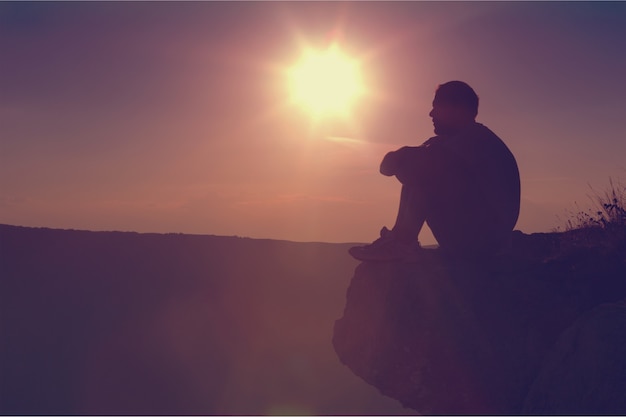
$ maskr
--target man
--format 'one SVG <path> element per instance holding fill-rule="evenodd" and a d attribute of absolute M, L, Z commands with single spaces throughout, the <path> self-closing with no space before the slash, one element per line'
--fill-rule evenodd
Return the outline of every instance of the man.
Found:
<path fill-rule="evenodd" d="M 436 135 L 417 147 L 404 147 L 385 156 L 380 167 L 380 172 L 387 176 L 395 176 L 402 184 L 400 202 L 396 222 L 391 230 L 383 227 L 380 238 L 370 245 L 353 247 L 349 252 L 356 259 L 366 261 L 414 260 L 421 250 L 417 239 L 424 223 L 428 224 L 442 251 L 454 256 L 478 256 L 494 253 L 506 245 L 518 218 L 520 205 L 520 179 L 516 160 L 508 148 L 500 138 L 485 126 L 475 121 L 478 111 L 478 96 L 468 84 L 460 81 L 452 81 L 439 86 L 436 91 L 430 114 Z"/>

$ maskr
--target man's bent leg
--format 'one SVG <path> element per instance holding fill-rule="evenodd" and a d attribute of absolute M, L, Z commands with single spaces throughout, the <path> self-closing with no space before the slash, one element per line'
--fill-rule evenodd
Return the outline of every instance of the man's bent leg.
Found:
<path fill-rule="evenodd" d="M 432 209 L 428 213 L 427 222 L 442 251 L 457 257 L 469 257 L 494 251 L 500 243 L 497 238 L 502 234 L 498 232 L 498 226 L 494 220 L 494 209 L 487 204 L 487 200 L 477 191 L 479 189 L 470 176 L 460 173 L 447 182 L 442 182 L 441 187 L 431 194 Z"/>
<path fill-rule="evenodd" d="M 416 242 L 427 216 L 427 201 L 422 190 L 415 186 L 402 185 L 400 200 L 396 221 L 391 231 L 396 239 L 404 243 L 412 244 Z"/>
<path fill-rule="evenodd" d="M 353 247 L 348 251 L 354 258 L 364 261 L 415 261 L 418 257 L 420 248 L 417 238 L 426 218 L 425 201 L 422 194 L 418 188 L 409 186 L 403 185 L 401 194 L 399 207 L 395 225 L 391 231 L 384 227 L 381 231 L 381 237 L 370 245 Z"/>

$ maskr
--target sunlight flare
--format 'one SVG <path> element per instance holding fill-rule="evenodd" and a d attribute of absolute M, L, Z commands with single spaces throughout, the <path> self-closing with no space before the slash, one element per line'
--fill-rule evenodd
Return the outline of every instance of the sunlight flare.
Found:
<path fill-rule="evenodd" d="M 344 144 L 359 145 L 364 143 L 364 141 L 355 138 L 342 136 L 329 135 L 324 138 L 328 141 Z"/>
<path fill-rule="evenodd" d="M 360 65 L 358 61 L 349 57 L 342 52 L 337 44 L 332 44 L 328 49 L 321 51 L 307 49 L 301 58 L 289 71 L 289 80 L 291 93 L 293 101 L 307 109 L 315 117 L 337 115 L 344 116 L 348 115 L 355 101 L 363 95 L 365 91 Z"/>

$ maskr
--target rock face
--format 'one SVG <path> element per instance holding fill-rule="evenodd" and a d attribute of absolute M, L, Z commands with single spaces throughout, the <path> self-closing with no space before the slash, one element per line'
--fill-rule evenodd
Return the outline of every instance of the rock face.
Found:
<path fill-rule="evenodd" d="M 423 414 L 531 414 L 626 413 L 626 307 L 618 302 L 626 296 L 626 253 L 622 240 L 609 246 L 590 244 L 578 234 L 564 233 L 525 235 L 516 231 L 511 253 L 487 260 L 462 261 L 446 259 L 436 250 L 425 252 L 422 260 L 415 263 L 363 263 L 358 266 L 348 289 L 344 315 L 335 323 L 333 343 L 340 360 L 357 375 L 386 395 Z"/>
<path fill-rule="evenodd" d="M 522 414 L 577 414 L 586 415 L 615 414 L 624 415 L 626 410 L 626 302 L 605 304 L 595 308 L 581 317 L 561 335 L 546 360 L 531 388 L 522 410 Z"/>

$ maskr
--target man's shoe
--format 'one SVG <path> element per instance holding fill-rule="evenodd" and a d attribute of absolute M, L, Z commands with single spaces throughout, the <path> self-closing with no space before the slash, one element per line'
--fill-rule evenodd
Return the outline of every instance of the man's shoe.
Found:
<path fill-rule="evenodd" d="M 349 254 L 359 261 L 383 262 L 399 261 L 414 262 L 418 260 L 421 249 L 417 241 L 413 244 L 402 242 L 396 239 L 392 232 L 384 226 L 379 234 L 382 236 L 371 244 L 363 246 L 356 246 L 349 249 Z"/>

